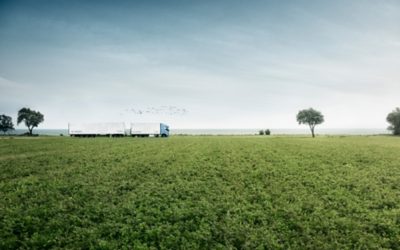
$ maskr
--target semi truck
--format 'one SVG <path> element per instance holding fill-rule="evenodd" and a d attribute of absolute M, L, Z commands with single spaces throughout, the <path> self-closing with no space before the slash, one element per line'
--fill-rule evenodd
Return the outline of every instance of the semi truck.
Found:
<path fill-rule="evenodd" d="M 106 136 L 114 137 L 117 136 L 125 136 L 125 123 L 121 122 L 109 122 L 107 123 L 69 123 L 68 126 L 68 132 L 70 136 L 77 137 L 85 137 Z"/>
<path fill-rule="evenodd" d="M 169 126 L 165 124 L 161 123 L 131 123 L 130 135 L 132 136 L 145 137 L 151 136 L 160 137 L 158 136 L 164 137 L 168 137 L 169 135 Z"/>

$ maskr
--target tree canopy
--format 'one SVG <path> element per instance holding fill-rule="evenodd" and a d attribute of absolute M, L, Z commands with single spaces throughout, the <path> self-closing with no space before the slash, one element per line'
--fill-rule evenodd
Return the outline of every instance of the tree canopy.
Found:
<path fill-rule="evenodd" d="M 0 115 L 0 132 L 1 130 L 4 134 L 9 130 L 14 130 L 14 126 L 12 122 L 12 118 L 9 116 L 2 114 L 4 115 Z"/>
<path fill-rule="evenodd" d="M 39 111 L 35 111 L 28 108 L 23 108 L 18 111 L 18 115 L 17 124 L 19 124 L 22 122 L 24 122 L 27 127 L 29 131 L 29 135 L 32 135 L 33 128 L 38 126 L 40 123 L 44 121 L 44 116 Z"/>
<path fill-rule="evenodd" d="M 300 110 L 298 114 L 297 115 L 297 120 L 299 124 L 305 124 L 309 125 L 312 135 L 312 137 L 315 137 L 315 132 L 314 134 L 315 126 L 324 122 L 324 117 L 321 112 L 311 108 L 308 109 Z"/>
<path fill-rule="evenodd" d="M 392 131 L 394 135 L 400 135 L 400 108 L 397 107 L 397 108 L 390 113 L 388 115 L 386 121 L 391 124 L 388 128 L 388 129 Z"/>

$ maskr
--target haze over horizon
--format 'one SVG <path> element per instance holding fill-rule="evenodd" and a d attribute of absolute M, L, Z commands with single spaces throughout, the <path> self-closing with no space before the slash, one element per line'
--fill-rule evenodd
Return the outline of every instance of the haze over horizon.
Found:
<path fill-rule="evenodd" d="M 318 128 L 387 128 L 386 115 L 400 105 L 400 2 L 392 0 L 343 1 L 160 1 L 14 1 L 2 0 L 0 4 L 0 113 L 12 116 L 15 124 L 17 111 L 24 106 L 43 112 L 46 120 L 38 128 L 65 128 L 68 122 L 103 122 L 107 121 L 142 122 L 164 122 L 175 128 L 301 128 L 294 119 L 300 109 L 312 107 L 324 113 L 325 123 Z"/>

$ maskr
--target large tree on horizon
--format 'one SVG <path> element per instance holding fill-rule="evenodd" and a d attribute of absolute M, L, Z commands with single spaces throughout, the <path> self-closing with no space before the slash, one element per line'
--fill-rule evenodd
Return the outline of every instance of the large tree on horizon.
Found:
<path fill-rule="evenodd" d="M 299 124 L 305 124 L 309 125 L 312 135 L 312 137 L 315 137 L 315 131 L 314 133 L 315 127 L 315 126 L 324 122 L 324 117 L 321 112 L 311 108 L 308 109 L 300 110 L 296 117 Z"/>
<path fill-rule="evenodd" d="M 4 114 L 2 115 L 0 115 L 0 132 L 1 130 L 4 134 L 9 130 L 14 130 L 14 124 L 12 123 L 12 119 L 11 117 Z"/>
<path fill-rule="evenodd" d="M 18 115 L 17 124 L 19 124 L 22 122 L 24 122 L 27 127 L 29 131 L 29 135 L 32 135 L 33 128 L 38 126 L 40 123 L 44 121 L 44 116 L 38 111 L 32 110 L 28 108 L 23 108 L 18 111 Z"/>
<path fill-rule="evenodd" d="M 387 119 L 386 117 L 387 122 L 391 124 L 388 128 L 390 130 L 391 130 L 394 135 L 400 135 L 400 108 L 398 107 L 390 113 L 388 114 Z"/>

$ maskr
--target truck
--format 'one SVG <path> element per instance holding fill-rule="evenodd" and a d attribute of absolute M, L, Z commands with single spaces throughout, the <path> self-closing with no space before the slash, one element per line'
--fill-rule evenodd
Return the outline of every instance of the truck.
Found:
<path fill-rule="evenodd" d="M 169 135 L 169 126 L 165 124 L 161 123 L 131 123 L 130 135 L 134 137 L 136 136 L 139 137 L 147 137 L 151 136 L 160 137 L 158 136 L 164 137 L 168 137 Z"/>
<path fill-rule="evenodd" d="M 106 136 L 114 137 L 121 136 L 125 136 L 125 123 L 123 122 L 108 122 L 106 123 L 69 123 L 68 126 L 68 132 L 70 136 L 75 137 L 85 137 Z"/>

